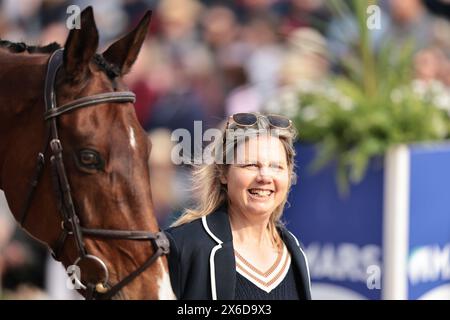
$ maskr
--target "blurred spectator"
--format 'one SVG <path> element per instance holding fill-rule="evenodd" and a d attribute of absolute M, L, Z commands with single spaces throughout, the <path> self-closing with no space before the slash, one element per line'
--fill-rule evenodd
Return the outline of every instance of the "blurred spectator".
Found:
<path fill-rule="evenodd" d="M 448 58 L 444 60 L 441 66 L 439 76 L 440 81 L 442 81 L 449 89 L 450 87 L 450 59 Z"/>
<path fill-rule="evenodd" d="M 144 128 L 148 131 L 159 127 L 168 128 L 172 131 L 181 128 L 187 129 L 194 137 L 194 121 L 203 121 L 205 117 L 203 112 L 204 108 L 195 93 L 187 86 L 183 86 L 171 86 L 167 92 L 159 97 L 152 108 L 148 123 L 144 123 Z M 173 66 L 166 66 L 169 73 L 174 74 L 173 78 L 182 77 L 183 76 L 176 72 Z M 174 79 L 168 79 L 169 82 Z"/>
<path fill-rule="evenodd" d="M 262 100 L 268 99 L 273 96 L 276 92 L 279 80 L 278 77 L 281 65 L 281 61 L 283 54 L 283 49 L 279 42 L 279 36 L 276 32 L 274 26 L 275 21 L 267 17 L 260 17 L 252 19 L 245 27 L 245 40 L 250 44 L 252 51 L 247 61 L 246 66 L 250 81 L 255 86 Z"/>
<path fill-rule="evenodd" d="M 234 9 L 238 17 L 240 22 L 247 23 L 254 18 L 259 16 L 263 16 L 268 14 L 275 15 L 274 11 L 272 10 L 277 0 L 239 0 L 234 2 Z"/>
<path fill-rule="evenodd" d="M 2 0 L 0 11 L 7 22 L 9 26 L 8 35 L 9 33 L 8 39 L 16 41 L 23 41 L 23 37 L 26 33 L 27 36 L 35 37 L 39 32 L 40 24 L 39 20 L 41 16 L 38 12 L 42 4 L 42 0 Z"/>
<path fill-rule="evenodd" d="M 299 28 L 308 27 L 316 29 L 324 33 L 326 30 L 326 22 L 330 20 L 330 13 L 325 8 L 323 0 L 291 0 L 289 1 L 282 1 L 278 6 L 282 17 L 280 23 L 279 29 L 283 37 L 287 37 L 291 32 Z"/>
<path fill-rule="evenodd" d="M 3 294 L 3 275 L 7 268 L 9 263 L 7 260 L 5 253 L 9 244 L 14 231 L 14 221 L 11 214 L 6 201 L 3 191 L 0 190 L 0 299 Z"/>
<path fill-rule="evenodd" d="M 439 81 L 447 85 L 450 85 L 450 61 L 449 59 L 440 48 L 430 47 L 420 51 L 415 55 L 414 62 L 415 77 L 426 82 L 431 82 L 435 80 Z"/>
<path fill-rule="evenodd" d="M 149 161 L 150 173 L 150 178 L 152 189 L 152 196 L 154 212 L 161 228 L 167 227 L 169 222 L 168 220 L 175 209 L 180 209 L 178 206 L 177 192 L 174 188 L 174 182 L 176 169 L 171 158 L 171 154 L 174 144 L 171 140 L 171 131 L 169 130 L 160 128 L 149 132 L 149 138 L 152 144 L 152 149 Z"/>
<path fill-rule="evenodd" d="M 54 23 L 48 24 L 47 26 L 43 28 L 41 33 L 39 39 L 38 43 L 43 46 L 49 44 L 53 42 L 56 42 L 63 46 L 65 42 L 68 35 L 69 31 L 65 25 L 66 24 L 56 22 Z"/>
<path fill-rule="evenodd" d="M 424 2 L 428 9 L 432 12 L 437 15 L 440 15 L 448 19 L 450 19 L 450 1 L 446 0 L 424 0 Z"/>
<path fill-rule="evenodd" d="M 197 43 L 198 38 L 197 37 L 196 23 L 202 9 L 201 5 L 195 0 L 167 0 L 159 2 L 158 11 L 161 24 L 162 41 L 164 45 L 168 46 L 168 51 L 173 59 L 180 59 L 186 55 L 189 51 L 194 49 Z"/>
<path fill-rule="evenodd" d="M 99 48 L 106 47 L 112 40 L 116 40 L 117 37 L 120 37 L 130 24 L 130 22 L 126 13 L 122 8 L 123 0 L 110 0 L 106 1 L 100 0 L 77 0 L 75 3 L 82 9 L 90 5 L 94 7 L 95 20 L 98 28 L 102 32 L 99 32 L 100 41 Z"/>
<path fill-rule="evenodd" d="M 160 45 L 164 56 L 169 58 L 168 68 L 173 73 L 172 77 L 175 81 L 168 91 L 166 96 L 162 96 L 157 103 L 160 106 L 178 99 L 177 105 L 184 105 L 183 111 L 185 119 L 180 118 L 174 122 L 181 123 L 181 128 L 188 128 L 191 132 L 192 120 L 203 120 L 210 124 L 210 119 L 222 113 L 221 96 L 220 92 L 217 88 L 217 81 L 214 76 L 213 62 L 210 51 L 201 40 L 198 24 L 203 8 L 197 0 L 168 0 L 160 2 L 158 9 L 161 25 Z"/>
<path fill-rule="evenodd" d="M 158 0 L 123 0 L 123 9 L 126 14 L 129 18 L 129 26 L 135 26 L 139 21 L 142 17 L 144 13 L 157 5 Z M 156 14 L 152 14 L 152 18 L 155 18 Z"/>
<path fill-rule="evenodd" d="M 443 64 L 446 59 L 442 51 L 436 48 L 430 48 L 422 50 L 415 55 L 414 65 L 416 77 L 427 82 L 437 79 L 440 75 L 440 71 Z"/>
<path fill-rule="evenodd" d="M 448 22 L 434 16 L 427 11 L 421 0 L 388 0 L 385 9 L 381 11 L 380 18 L 380 29 L 375 28 L 371 30 L 372 46 L 376 52 L 386 43 L 395 44 L 395 48 L 398 48 L 399 52 L 403 49 L 406 44 L 412 43 L 416 52 L 430 46 L 438 46 L 447 53 L 450 53 L 450 38 L 446 35 L 450 34 L 450 26 Z M 329 41 L 329 47 L 334 56 L 340 61 L 346 58 L 352 50 L 354 50 L 358 43 L 358 28 L 355 16 L 352 15 L 333 19 L 329 26 L 327 34 Z"/>
<path fill-rule="evenodd" d="M 214 6 L 206 10 L 201 21 L 201 25 L 203 29 L 203 39 L 216 53 L 223 48 L 228 46 L 238 39 L 240 30 L 240 26 L 237 22 L 234 12 L 230 9 L 224 6 Z"/>
<path fill-rule="evenodd" d="M 39 13 L 41 28 L 45 28 L 48 24 L 61 23 L 65 25 L 65 20 L 67 17 L 67 7 L 72 4 L 65 0 L 43 0 L 39 8 Z"/>
<path fill-rule="evenodd" d="M 144 129 L 148 131 L 157 128 L 168 128 L 172 130 L 180 128 L 188 129 L 193 135 L 194 131 L 194 120 L 204 120 L 204 107 L 197 95 L 192 88 L 192 84 L 188 81 L 187 62 L 174 61 L 164 45 L 156 41 L 150 44 L 152 66 L 146 70 L 146 81 L 149 86 L 150 90 L 154 91 L 156 95 L 154 102 L 149 101 L 145 102 L 152 105 L 149 108 L 147 116 L 143 124 Z"/>
<path fill-rule="evenodd" d="M 9 24 L 7 23 L 6 18 L 3 12 L 1 10 L 0 12 L 0 35 L 2 35 L 6 34 L 7 29 Z M 0 5 L 1 7 L 1 2 Z"/>
<path fill-rule="evenodd" d="M 33 239 L 20 228 L 17 228 L 13 219 L 5 198 L 3 192 L 0 192 L 0 296 L 9 299 L 41 299 L 46 297 L 46 294 L 42 291 L 44 286 L 44 278 L 43 265 L 47 251 L 45 247 Z"/>
<path fill-rule="evenodd" d="M 45 246 L 33 239 L 20 228 L 16 228 L 12 237 L 4 249 L 2 254 L 4 263 L 3 273 L 2 275 L 3 279 L 2 283 L 4 290 L 17 291 L 24 285 L 29 288 L 34 288 L 37 290 L 34 290 L 36 294 L 43 290 L 45 278 L 44 271 L 45 260 L 47 253 L 47 249 Z"/>
<path fill-rule="evenodd" d="M 239 65 L 235 66 L 230 66 L 225 69 L 225 73 L 228 84 L 232 89 L 227 98 L 225 104 L 225 110 L 226 116 L 241 112 L 260 112 L 262 105 L 262 101 L 259 93 L 256 88 L 249 83 L 247 74 L 245 68 L 242 66 Z"/>
<path fill-rule="evenodd" d="M 287 49 L 283 61 L 281 69 L 281 84 L 286 85 L 294 85 L 299 82 L 306 80 L 313 81 L 317 81 L 322 80 L 329 75 L 329 59 L 326 39 L 316 30 L 309 28 L 299 28 L 291 33 L 287 40 Z"/>
<path fill-rule="evenodd" d="M 339 64 L 344 60 L 357 48 L 359 41 L 359 37 L 358 24 L 354 15 L 345 14 L 333 17 L 326 30 L 326 34 L 330 55 L 335 68 L 339 69 Z M 387 27 L 389 24 L 389 15 L 381 6 L 380 8 L 381 12 L 379 16 L 381 29 L 376 28 L 369 30 L 370 34 L 372 48 L 377 49 L 379 48 L 385 34 Z"/>
<path fill-rule="evenodd" d="M 400 47 L 406 41 L 413 39 L 417 51 L 432 45 L 449 46 L 443 50 L 450 49 L 449 43 L 450 39 L 441 39 L 441 34 L 449 34 L 450 30 L 450 26 L 442 20 L 430 14 L 426 9 L 421 0 L 389 0 L 389 7 L 391 20 L 385 33 L 384 41 L 389 41 L 396 44 Z"/>
<path fill-rule="evenodd" d="M 0 191 L 0 296 L 2 295 L 1 291 L 3 286 L 2 285 L 2 276 L 7 266 L 7 262 L 4 253 L 9 243 L 13 233 L 14 229 L 14 222 L 6 201 L 3 191 Z"/>
<path fill-rule="evenodd" d="M 157 84 L 161 80 L 154 81 L 152 76 L 160 76 L 164 77 L 164 74 L 158 69 L 160 54 L 157 50 L 157 46 L 149 40 L 145 40 L 142 46 L 141 50 L 135 63 L 129 74 L 125 75 L 125 81 L 129 87 L 136 95 L 135 109 L 139 122 L 144 126 L 149 120 L 151 110 L 158 96 L 160 90 Z"/>

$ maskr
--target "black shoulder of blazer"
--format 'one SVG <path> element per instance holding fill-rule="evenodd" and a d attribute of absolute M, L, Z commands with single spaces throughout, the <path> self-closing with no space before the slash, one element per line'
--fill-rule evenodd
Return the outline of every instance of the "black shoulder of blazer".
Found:
<path fill-rule="evenodd" d="M 235 295 L 236 271 L 234 252 L 232 241 L 232 234 L 226 207 L 222 207 L 207 216 L 183 225 L 165 230 L 170 242 L 169 267 L 171 282 L 174 292 L 178 299 L 219 300 L 233 300 Z M 310 276 L 306 257 L 297 240 L 285 227 L 281 226 L 278 229 L 285 244 L 291 255 L 297 285 L 301 299 L 311 299 L 310 288 Z"/>

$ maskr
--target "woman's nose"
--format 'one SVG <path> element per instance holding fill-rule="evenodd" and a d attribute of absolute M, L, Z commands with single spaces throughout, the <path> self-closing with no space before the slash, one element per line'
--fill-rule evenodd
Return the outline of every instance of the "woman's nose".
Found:
<path fill-rule="evenodd" d="M 258 172 L 258 178 L 257 176 L 258 181 L 270 181 L 272 178 L 272 173 L 270 169 L 271 168 L 265 167 L 261 167 Z"/>

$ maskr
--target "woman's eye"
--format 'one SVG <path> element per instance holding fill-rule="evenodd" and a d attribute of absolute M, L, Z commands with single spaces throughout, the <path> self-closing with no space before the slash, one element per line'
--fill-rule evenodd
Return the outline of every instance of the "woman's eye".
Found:
<path fill-rule="evenodd" d="M 257 164 L 246 164 L 245 167 L 257 167 Z"/>
<path fill-rule="evenodd" d="M 278 164 L 275 164 L 271 165 L 271 168 L 279 170 L 282 170 L 284 167 L 282 165 Z"/>

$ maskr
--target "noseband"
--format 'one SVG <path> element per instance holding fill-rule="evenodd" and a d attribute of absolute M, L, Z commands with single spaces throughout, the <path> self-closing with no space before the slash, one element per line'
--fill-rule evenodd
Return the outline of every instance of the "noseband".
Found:
<path fill-rule="evenodd" d="M 21 225 L 25 223 L 35 190 L 41 177 L 45 162 L 45 155 L 49 145 L 51 150 L 51 155 L 50 159 L 53 184 L 58 201 L 58 208 L 62 216 L 61 226 L 62 231 L 56 243 L 52 249 L 54 258 L 60 261 L 60 255 L 68 237 L 73 236 L 78 252 L 78 257 L 74 263 L 76 267 L 84 261 L 90 260 L 100 266 L 104 273 L 103 281 L 83 284 L 80 279 L 74 278 L 79 287 L 87 291 L 86 299 L 110 299 L 151 265 L 161 256 L 169 253 L 169 242 L 163 231 L 155 233 L 144 231 L 114 230 L 104 229 L 93 229 L 82 227 L 74 206 L 70 186 L 65 169 L 62 153 L 62 145 L 58 135 L 57 117 L 67 112 L 80 108 L 97 105 L 103 103 L 112 103 L 135 102 L 135 94 L 127 91 L 119 92 L 111 92 L 94 95 L 78 99 L 57 108 L 54 85 L 58 69 L 62 66 L 63 58 L 63 49 L 59 49 L 53 53 L 48 62 L 45 84 L 45 107 L 44 120 L 48 123 L 47 132 L 42 151 L 38 154 L 36 168 L 28 189 L 25 202 L 19 217 Z M 84 236 L 108 239 L 120 239 L 142 241 L 150 241 L 154 250 L 154 254 L 146 260 L 143 264 L 112 287 L 108 284 L 109 274 L 106 264 L 98 257 L 88 254 L 83 241 Z"/>

